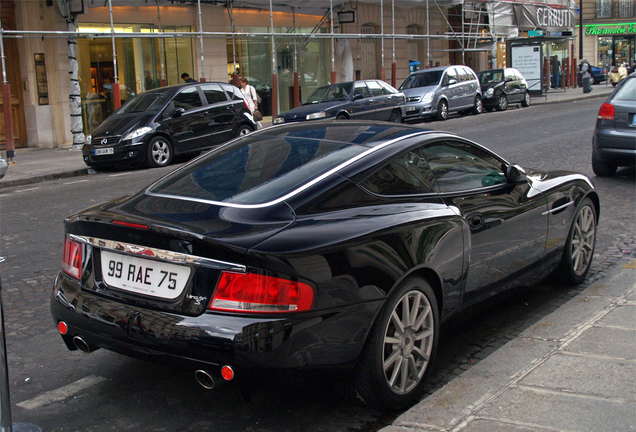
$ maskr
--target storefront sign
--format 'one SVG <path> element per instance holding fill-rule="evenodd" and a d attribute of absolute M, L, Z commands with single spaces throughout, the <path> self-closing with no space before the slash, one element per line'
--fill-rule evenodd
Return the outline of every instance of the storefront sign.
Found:
<path fill-rule="evenodd" d="M 601 36 L 606 35 L 627 35 L 636 34 L 636 23 L 625 23 L 627 24 L 611 25 L 587 25 L 585 33 L 586 36 L 593 36 L 597 35 Z"/>
<path fill-rule="evenodd" d="M 566 0 L 563 5 L 540 5 L 528 3 L 513 3 L 506 1 L 496 1 L 486 5 L 494 32 L 498 35 L 510 35 L 512 28 L 523 30 L 533 31 L 539 28 L 545 31 L 560 32 L 573 31 L 576 23 L 576 4 L 571 0 Z"/>

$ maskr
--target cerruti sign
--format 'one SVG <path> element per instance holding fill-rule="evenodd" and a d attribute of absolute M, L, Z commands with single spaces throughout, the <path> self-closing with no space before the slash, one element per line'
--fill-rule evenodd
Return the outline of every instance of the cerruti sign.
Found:
<path fill-rule="evenodd" d="M 625 23 L 623 24 L 614 24 L 610 25 L 604 24 L 601 25 L 597 24 L 590 25 L 586 25 L 585 35 L 590 36 L 617 35 L 631 35 L 636 34 L 636 23 Z"/>

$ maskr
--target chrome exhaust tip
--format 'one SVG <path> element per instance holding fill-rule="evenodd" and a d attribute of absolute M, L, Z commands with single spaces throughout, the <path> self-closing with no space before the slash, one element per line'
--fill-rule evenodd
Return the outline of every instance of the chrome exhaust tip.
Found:
<path fill-rule="evenodd" d="M 213 389 L 217 384 L 217 383 L 213 376 L 208 372 L 204 370 L 197 370 L 195 373 L 195 377 L 198 383 L 203 387 L 208 390 Z"/>
<path fill-rule="evenodd" d="M 93 350 L 90 345 L 79 336 L 75 336 L 74 338 L 73 336 L 73 343 L 76 348 L 82 352 L 87 354 L 93 351 Z"/>

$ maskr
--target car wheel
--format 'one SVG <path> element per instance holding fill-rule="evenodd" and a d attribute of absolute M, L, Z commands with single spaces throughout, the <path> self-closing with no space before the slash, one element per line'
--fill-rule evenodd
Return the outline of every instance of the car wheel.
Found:
<path fill-rule="evenodd" d="M 558 272 L 559 277 L 565 282 L 573 284 L 579 284 L 583 282 L 590 268 L 594 253 L 596 232 L 596 209 L 590 198 L 585 198 L 577 210 L 568 236 Z"/>
<path fill-rule="evenodd" d="M 402 119 L 401 111 L 399 110 L 393 110 L 388 121 L 396 123 L 401 123 Z"/>
<path fill-rule="evenodd" d="M 591 76 L 590 81 L 590 85 L 594 85 L 597 84 L 596 78 L 593 76 Z"/>
<path fill-rule="evenodd" d="M 507 109 L 508 105 L 508 100 L 506 95 L 502 93 L 499 97 L 497 101 L 496 110 L 499 111 L 503 111 Z"/>
<path fill-rule="evenodd" d="M 593 171 L 597 176 L 606 177 L 610 177 L 614 175 L 617 169 L 617 166 L 613 164 L 604 162 L 596 159 L 597 158 L 592 157 L 592 165 Z"/>
<path fill-rule="evenodd" d="M 443 100 L 439 102 L 436 118 L 443 121 L 447 119 L 448 117 L 448 106 L 447 101 Z"/>
<path fill-rule="evenodd" d="M 338 116 L 337 114 L 336 120 L 347 120 L 348 118 L 347 116 L 343 114 L 339 114 Z"/>
<path fill-rule="evenodd" d="M 473 109 L 472 108 L 472 113 L 475 115 L 477 115 L 483 112 L 483 107 L 482 100 L 480 96 L 476 96 Z"/>
<path fill-rule="evenodd" d="M 253 131 L 252 128 L 247 125 L 241 125 L 237 130 L 235 137 L 238 137 L 246 135 L 252 132 Z"/>
<path fill-rule="evenodd" d="M 168 139 L 163 136 L 153 137 L 148 146 L 148 158 L 147 162 L 150 167 L 163 167 L 169 165 L 173 156 L 172 146 Z"/>
<path fill-rule="evenodd" d="M 521 104 L 523 107 L 527 107 L 530 106 L 531 102 L 531 98 L 529 93 L 530 92 L 526 91 L 524 97 L 524 98 Z"/>
<path fill-rule="evenodd" d="M 404 407 L 414 402 L 419 395 L 434 360 L 439 333 L 438 311 L 436 298 L 429 284 L 419 277 L 412 277 L 403 282 L 389 299 L 372 328 L 354 373 L 354 389 L 358 398 L 368 405 L 382 409 L 395 409 Z"/>

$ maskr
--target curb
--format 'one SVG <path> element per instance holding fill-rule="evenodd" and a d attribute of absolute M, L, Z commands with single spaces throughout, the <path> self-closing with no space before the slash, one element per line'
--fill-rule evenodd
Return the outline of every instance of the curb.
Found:
<path fill-rule="evenodd" d="M 567 99 L 557 100 L 549 100 L 545 99 L 545 100 L 539 102 L 535 102 L 534 105 L 543 104 L 556 104 L 573 102 L 577 102 L 585 100 L 600 98 L 607 98 L 611 93 L 604 94 L 598 93 L 593 95 L 587 94 L 582 94 L 578 96 Z M 539 97 L 542 99 L 544 97 Z"/>
<path fill-rule="evenodd" d="M 45 181 L 84 176 L 89 174 L 88 167 L 80 170 L 75 170 L 67 172 L 48 174 L 13 180 L 4 181 L 0 181 L 0 190 L 13 187 L 20 186 L 28 185 L 38 183 Z"/>

